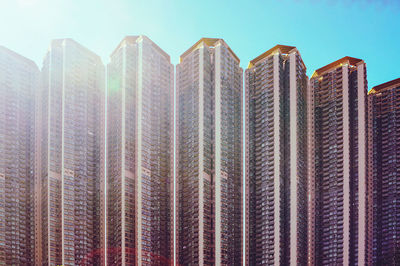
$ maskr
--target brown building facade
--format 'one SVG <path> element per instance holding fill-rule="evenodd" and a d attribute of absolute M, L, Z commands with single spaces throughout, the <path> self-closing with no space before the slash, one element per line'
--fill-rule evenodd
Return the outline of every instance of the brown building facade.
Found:
<path fill-rule="evenodd" d="M 400 229 L 400 214 L 399 210 L 400 198 L 400 101 L 400 78 L 373 87 L 368 96 L 369 100 L 371 114 L 371 120 L 369 149 L 372 154 L 373 184 L 373 245 L 372 249 L 374 265 L 400 265 L 400 241 L 399 237 Z"/>
<path fill-rule="evenodd" d="M 369 116 L 367 98 L 367 84 L 366 65 L 363 60 L 350 57 L 345 57 L 315 71 L 310 82 L 310 87 L 312 95 L 311 104 L 311 131 L 314 139 L 313 158 L 309 165 L 310 171 L 310 203 L 309 207 L 310 221 L 313 225 L 309 227 L 309 265 L 370 265 L 372 257 L 372 201 L 371 154 L 368 145 Z"/>
<path fill-rule="evenodd" d="M 170 61 L 170 57 L 146 36 L 128 36 L 122 40 L 111 56 L 111 61 L 108 66 L 107 145 L 107 265 L 167 265 L 171 263 L 173 258 L 173 150 L 174 92 L 174 68 Z"/>
<path fill-rule="evenodd" d="M 34 174 L 34 150 L 35 144 L 34 140 L 35 116 L 35 93 L 38 88 L 40 71 L 34 62 L 0 45 L 0 263 L 7 265 L 32 265 L 34 261 L 34 216 L 32 211 L 34 206 Z"/>
<path fill-rule="evenodd" d="M 99 249 L 101 244 L 100 233 L 102 227 L 101 212 L 101 181 L 104 175 L 104 87 L 104 67 L 99 56 L 71 39 L 59 39 L 52 42 L 44 59 L 42 71 L 41 89 L 38 93 L 38 110 L 36 139 L 37 143 L 36 156 L 37 171 L 35 173 L 35 264 L 61 265 L 91 265 L 99 263 L 99 257 L 93 256 L 94 252 Z"/>
<path fill-rule="evenodd" d="M 246 193 L 246 265 L 305 265 L 307 261 L 307 157 L 308 152 L 307 123 L 308 79 L 305 66 L 298 50 L 291 46 L 277 45 L 250 62 L 245 74 L 246 94 Z"/>
<path fill-rule="evenodd" d="M 177 66 L 177 123 L 176 127 L 177 137 L 177 172 L 176 177 L 177 195 L 177 207 L 176 222 L 177 230 L 178 264 L 183 265 L 241 265 L 242 261 L 242 130 L 242 70 L 239 65 L 240 61 L 225 42 L 221 39 L 203 38 L 180 56 L 180 62 Z"/>

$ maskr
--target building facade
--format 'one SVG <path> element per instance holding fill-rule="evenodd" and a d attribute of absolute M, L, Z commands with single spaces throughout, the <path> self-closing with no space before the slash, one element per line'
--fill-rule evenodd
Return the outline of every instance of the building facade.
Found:
<path fill-rule="evenodd" d="M 370 159 L 370 152 L 367 148 L 369 124 L 368 120 L 367 85 L 366 66 L 363 60 L 349 57 L 345 57 L 315 71 L 310 82 L 310 87 L 313 97 L 311 115 L 313 123 L 310 124 L 314 139 L 313 160 L 310 164 L 311 191 L 310 222 L 314 223 L 313 229 L 309 230 L 310 244 L 313 248 L 309 254 L 309 263 L 317 265 L 370 265 L 372 257 L 372 229 L 371 194 L 372 190 Z"/>
<path fill-rule="evenodd" d="M 173 156 L 174 86 L 174 68 L 170 61 L 170 57 L 146 36 L 128 36 L 122 40 L 111 56 L 111 61 L 108 66 L 107 147 L 107 265 L 170 265 L 173 260 Z"/>
<path fill-rule="evenodd" d="M 371 136 L 369 145 L 369 149 L 372 153 L 373 183 L 373 265 L 400 265 L 400 241 L 399 237 L 400 231 L 400 214 L 399 210 L 400 194 L 400 125 L 398 121 L 400 121 L 400 79 L 396 79 L 380 85 L 373 87 L 368 96 L 372 115 L 370 132 Z"/>
<path fill-rule="evenodd" d="M 177 66 L 177 124 L 176 128 L 177 136 L 176 148 L 177 152 L 177 205 L 178 211 L 176 215 L 177 228 L 178 264 L 183 265 L 241 265 L 242 261 L 242 106 L 242 70 L 239 65 L 240 61 L 224 41 L 220 39 L 203 38 L 180 56 L 180 62 Z"/>
<path fill-rule="evenodd" d="M 35 103 L 35 93 L 37 89 L 40 76 L 40 71 L 34 62 L 0 45 L 0 262 L 6 265 L 30 265 L 34 263 L 34 216 L 32 210 L 34 205 L 33 190 L 34 151 Z"/>
<path fill-rule="evenodd" d="M 277 45 L 251 61 L 245 73 L 247 120 L 247 135 L 246 184 L 248 188 L 246 199 L 246 236 L 246 257 L 248 265 L 306 265 L 307 261 L 307 151 L 308 144 L 307 133 L 307 120 L 308 78 L 306 74 L 306 68 L 296 47 Z"/>
<path fill-rule="evenodd" d="M 36 158 L 37 170 L 35 174 L 35 219 L 36 223 L 35 236 L 35 265 L 92 265 L 100 263 L 99 258 L 96 254 L 101 245 L 100 232 L 102 227 L 101 212 L 101 181 L 104 175 L 104 151 L 103 147 L 104 133 L 104 67 L 99 57 L 95 54 L 71 39 L 60 39 L 52 41 L 43 63 L 41 87 L 38 98 L 40 101 L 37 122 L 39 126 L 36 133 L 37 142 Z"/>

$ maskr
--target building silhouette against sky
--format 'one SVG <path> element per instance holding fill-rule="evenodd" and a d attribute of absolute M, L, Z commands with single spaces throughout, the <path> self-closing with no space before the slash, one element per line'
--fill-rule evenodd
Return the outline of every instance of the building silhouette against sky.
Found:
<path fill-rule="evenodd" d="M 377 86 L 367 94 L 368 88 L 365 61 L 356 58 L 345 57 L 316 70 L 310 80 L 306 75 L 306 68 L 297 47 L 277 45 L 251 61 L 245 73 L 245 91 L 243 91 L 243 73 L 238 57 L 221 38 L 202 38 L 181 55 L 176 71 L 176 90 L 174 95 L 174 68 L 168 55 L 146 36 L 126 36 L 112 53 L 107 69 L 107 96 L 105 70 L 100 57 L 71 39 L 53 39 L 44 59 L 41 73 L 33 62 L 0 45 L 0 264 L 15 265 L 171 265 L 176 258 L 177 265 L 301 265 L 343 265 L 400 264 L 398 247 L 399 153 L 400 78 Z"/>
<path fill-rule="evenodd" d="M 373 261 L 374 265 L 400 265 L 399 235 L 400 231 L 400 214 L 399 210 L 400 198 L 400 110 L 400 78 L 373 87 L 368 96 L 372 115 L 370 132 L 371 136 L 369 148 L 373 156 L 372 162 L 373 174 L 373 234 Z"/>
<path fill-rule="evenodd" d="M 310 244 L 313 248 L 309 250 L 310 264 L 321 265 L 335 264 L 346 265 L 360 265 L 371 264 L 372 252 L 371 253 L 372 236 L 371 189 L 370 156 L 367 146 L 368 128 L 367 85 L 366 66 L 363 60 L 349 57 L 345 57 L 315 71 L 310 80 L 310 87 L 312 95 L 311 128 L 314 139 L 314 157 L 310 165 L 311 192 L 310 221 L 315 225 L 309 230 Z"/>
<path fill-rule="evenodd" d="M 248 211 L 246 215 L 246 238 L 247 264 L 252 265 L 305 265 L 307 261 L 307 136 L 307 108 L 308 78 L 306 74 L 306 68 L 296 47 L 277 45 L 250 62 L 245 74 L 247 115 L 246 140 L 247 153 L 246 167 L 248 171 L 246 177 L 246 183 L 248 187 L 246 206 Z"/>
<path fill-rule="evenodd" d="M 177 86 L 177 174 L 177 200 L 178 256 L 180 265 L 240 265 L 242 261 L 242 127 L 242 70 L 239 65 L 240 61 L 226 43 L 221 39 L 202 38 L 184 53 L 180 56 L 180 62 L 177 66 L 176 82 Z"/>
<path fill-rule="evenodd" d="M 104 171 L 103 165 L 104 161 L 102 149 L 104 136 L 104 67 L 99 56 L 95 54 L 71 39 L 59 39 L 52 41 L 43 63 L 41 91 L 39 91 L 40 125 L 36 132 L 39 143 L 36 156 L 40 163 L 40 167 L 36 173 L 35 194 L 35 201 L 36 211 L 39 215 L 35 232 L 36 249 L 35 264 L 64 265 L 77 265 L 96 249 L 100 248 L 101 212 L 100 204 L 101 200 L 100 184 Z M 87 258 L 87 264 L 91 265 L 100 263 L 94 258 Z"/>
<path fill-rule="evenodd" d="M 40 76 L 40 71 L 34 62 L 0 45 L 0 262 L 9 265 L 26 265 L 33 264 L 34 246 L 34 216 L 32 211 L 34 207 L 33 189 L 34 183 L 34 161 L 35 93 L 37 89 Z"/>
<path fill-rule="evenodd" d="M 107 258 L 108 265 L 167 265 L 173 258 L 173 155 L 174 83 L 174 68 L 170 61 L 170 57 L 146 36 L 128 36 L 122 40 L 111 56 L 111 61 L 108 66 L 108 79 L 107 176 L 107 250 L 109 254 Z"/>

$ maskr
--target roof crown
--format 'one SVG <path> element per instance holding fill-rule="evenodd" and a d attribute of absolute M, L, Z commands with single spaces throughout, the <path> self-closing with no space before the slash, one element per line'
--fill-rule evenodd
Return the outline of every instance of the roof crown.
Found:
<path fill-rule="evenodd" d="M 316 78 L 336 68 L 346 64 L 355 66 L 359 64 L 364 62 L 364 61 L 360 59 L 347 56 L 346 56 L 327 65 L 318 69 L 315 71 L 314 72 L 311 78 Z"/>
<path fill-rule="evenodd" d="M 144 40 L 144 39 L 150 42 L 153 47 L 169 61 L 170 61 L 170 56 L 156 44 L 149 38 L 147 36 L 143 35 L 134 35 L 132 36 L 128 36 L 124 37 L 118 45 L 111 54 L 112 57 L 121 47 L 122 47 L 127 44 L 133 44 L 140 41 L 140 40 Z"/>
<path fill-rule="evenodd" d="M 400 78 L 393 80 L 376 86 L 371 89 L 368 93 L 369 95 L 371 94 L 375 94 L 388 90 L 395 88 L 400 87 Z"/>
<path fill-rule="evenodd" d="M 265 58 L 276 53 L 287 54 L 291 52 L 292 50 L 296 50 L 297 51 L 296 47 L 283 45 L 278 44 L 255 58 L 256 59 L 251 60 L 248 66 L 248 68 L 251 68 L 260 62 Z"/>
<path fill-rule="evenodd" d="M 240 60 L 227 44 L 226 44 L 224 40 L 220 38 L 205 38 L 203 37 L 187 50 L 180 56 L 180 61 L 181 63 L 184 57 L 185 57 L 192 52 L 199 48 L 204 44 L 210 47 L 216 46 L 215 45 L 219 42 L 221 42 L 229 51 L 238 62 L 239 64 L 240 62 Z"/>

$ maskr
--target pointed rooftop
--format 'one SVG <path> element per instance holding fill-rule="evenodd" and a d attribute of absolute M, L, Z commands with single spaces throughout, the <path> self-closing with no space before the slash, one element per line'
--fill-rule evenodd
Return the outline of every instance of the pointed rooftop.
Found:
<path fill-rule="evenodd" d="M 346 56 L 325 66 L 320 68 L 315 71 L 314 72 L 311 78 L 316 78 L 326 73 L 343 65 L 348 65 L 355 66 L 359 64 L 365 62 L 361 59 L 355 58 L 347 56 Z"/>
<path fill-rule="evenodd" d="M 371 89 L 368 93 L 368 95 L 379 93 L 385 91 L 385 90 L 389 90 L 395 88 L 400 87 L 400 78 L 393 80 L 376 86 Z"/>
<path fill-rule="evenodd" d="M 133 44 L 140 41 L 145 39 L 146 40 L 150 42 L 153 47 L 163 55 L 166 59 L 170 61 L 170 56 L 148 37 L 144 35 L 135 35 L 131 36 L 128 36 L 124 37 L 118 45 L 111 54 L 111 56 L 113 56 L 115 52 L 125 45 L 129 44 Z"/>
<path fill-rule="evenodd" d="M 292 46 L 282 45 L 278 44 L 257 57 L 255 59 L 251 60 L 248 66 L 248 68 L 251 68 L 259 63 L 265 58 L 269 57 L 271 55 L 276 54 L 274 53 L 289 54 L 292 50 L 296 49 L 296 51 L 297 51 L 296 47 Z"/>
<path fill-rule="evenodd" d="M 185 57 L 192 52 L 199 48 L 203 45 L 205 44 L 207 46 L 212 47 L 216 46 L 219 42 L 223 44 L 230 52 L 239 63 L 240 63 L 240 60 L 236 55 L 226 43 L 223 39 L 219 38 L 205 38 L 203 37 L 180 56 L 180 61 L 181 63 L 184 57 Z"/>

